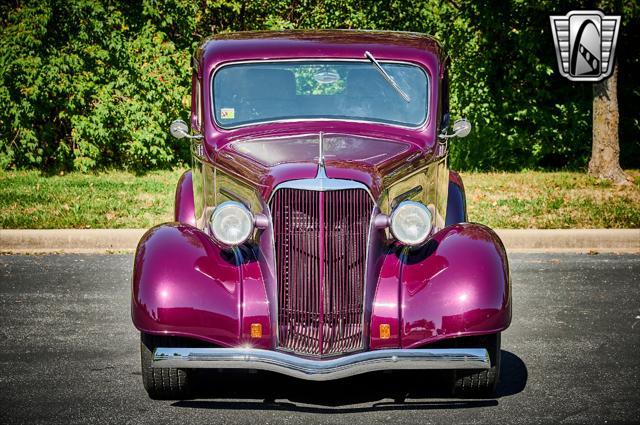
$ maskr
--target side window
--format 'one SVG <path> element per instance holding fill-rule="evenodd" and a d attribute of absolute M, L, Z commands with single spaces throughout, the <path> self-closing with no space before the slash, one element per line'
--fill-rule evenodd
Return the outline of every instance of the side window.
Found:
<path fill-rule="evenodd" d="M 448 64 L 448 59 L 443 65 L 445 67 L 441 82 L 442 93 L 441 98 L 441 111 L 442 115 L 441 126 L 441 130 L 445 129 L 449 126 L 450 118 L 449 91 Z"/>
<path fill-rule="evenodd" d="M 202 99 L 201 80 L 196 77 L 195 92 L 196 99 L 195 103 L 196 115 L 196 124 L 199 131 L 201 131 L 202 125 Z"/>
<path fill-rule="evenodd" d="M 198 77 L 196 72 L 193 72 L 192 77 L 192 84 L 191 107 L 191 112 L 190 116 L 191 126 L 195 132 L 202 132 L 202 118 L 203 114 L 202 109 L 202 98 L 201 81 Z"/>

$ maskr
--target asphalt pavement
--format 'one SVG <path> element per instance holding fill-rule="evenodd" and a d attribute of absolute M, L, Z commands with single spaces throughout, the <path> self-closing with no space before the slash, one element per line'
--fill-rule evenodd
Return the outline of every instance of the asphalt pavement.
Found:
<path fill-rule="evenodd" d="M 446 398 L 439 373 L 378 373 L 327 383 L 309 383 L 266 373 L 212 373 L 204 376 L 198 399 L 183 401 L 151 401 L 143 390 L 140 373 L 138 335 L 130 321 L 129 299 L 132 255 L 0 255 L 0 423 L 151 423 L 155 424 L 228 423 L 274 424 L 279 423 L 387 424 L 398 423 L 639 423 L 640 411 L 640 255 L 533 254 L 510 254 L 513 287 L 513 324 L 503 335 L 502 380 L 495 398 L 476 400 Z"/>

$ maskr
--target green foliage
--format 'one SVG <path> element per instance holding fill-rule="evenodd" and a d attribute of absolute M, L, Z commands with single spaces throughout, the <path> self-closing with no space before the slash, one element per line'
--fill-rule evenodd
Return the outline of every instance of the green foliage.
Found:
<path fill-rule="evenodd" d="M 0 39 L 3 55 L 0 59 L 0 102 L 7 107 L 0 114 L 0 166 L 21 168 L 36 167 L 88 170 L 101 166 L 119 166 L 141 170 L 170 166 L 185 158 L 186 152 L 180 150 L 166 134 L 166 128 L 174 117 L 188 118 L 182 101 L 189 96 L 189 47 L 179 50 L 163 28 L 168 20 L 148 12 L 148 7 L 133 11 L 124 1 L 122 5 L 76 0 L 37 2 L 3 11 L 3 29 Z"/>
<path fill-rule="evenodd" d="M 121 0 L 18 0 L 11 4 L 0 5 L 0 158 L 0 168 L 76 169 L 85 171 L 98 168 L 119 167 L 141 171 L 157 168 L 167 168 L 188 162 L 187 144 L 173 141 L 166 130 L 174 118 L 188 119 L 190 88 L 190 55 L 200 39 L 215 32 L 304 28 L 348 28 L 416 31 L 435 35 L 452 58 L 450 74 L 452 118 L 466 116 L 475 126 L 469 138 L 452 141 L 452 167 L 467 169 L 580 168 L 587 163 L 591 147 L 591 84 L 570 82 L 558 75 L 548 15 L 595 7 L 592 1 L 574 0 L 568 2 L 512 0 L 496 2 L 489 0 L 419 0 L 411 2 L 396 0 L 250 0 L 141 0 L 135 1 Z M 640 101 L 640 84 L 635 76 L 640 72 L 638 16 L 640 11 L 637 2 L 611 2 L 603 5 L 606 13 L 623 12 L 623 24 L 618 48 L 621 152 L 623 166 L 638 166 L 640 155 L 640 124 L 636 107 Z"/>

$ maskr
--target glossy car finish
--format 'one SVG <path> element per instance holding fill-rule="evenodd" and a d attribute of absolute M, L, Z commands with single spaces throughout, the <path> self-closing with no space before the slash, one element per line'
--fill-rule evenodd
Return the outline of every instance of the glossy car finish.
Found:
<path fill-rule="evenodd" d="M 196 224 L 194 201 L 193 189 L 192 172 L 189 170 L 183 173 L 178 182 L 175 195 L 174 216 L 174 221 L 195 226 Z"/>
<path fill-rule="evenodd" d="M 465 223 L 448 227 L 435 235 L 428 244 L 414 252 L 394 244 L 376 261 L 381 261 L 369 323 L 370 349 L 393 348 L 415 348 L 446 338 L 497 332 L 508 327 L 511 320 L 510 288 L 506 253 L 497 235 L 485 226 Z M 219 248 L 207 234 L 191 226 L 168 223 L 152 229 L 141 240 L 135 259 L 133 302 L 133 319 L 138 329 L 150 333 L 178 335 L 202 339 L 224 347 L 235 347 L 246 343 L 256 347 L 274 349 L 275 336 L 273 328 L 276 300 L 273 291 L 273 276 L 269 286 L 252 251 L 241 249 L 226 251 Z M 252 322 L 261 324 L 264 338 L 250 338 Z M 390 326 L 390 338 L 380 339 L 380 328 L 382 324 Z"/>
<path fill-rule="evenodd" d="M 457 172 L 449 171 L 448 196 L 446 218 L 446 225 L 456 224 L 468 221 L 466 206 L 466 199 L 464 185 L 460 176 Z"/>
<path fill-rule="evenodd" d="M 435 40 L 417 34 L 338 31 L 249 33 L 216 36 L 203 43 L 194 57 L 194 93 L 201 96 L 201 119 L 194 110 L 191 127 L 204 138 L 193 142 L 194 168 L 181 177 L 176 192 L 175 222 L 153 227 L 140 241 L 134 263 L 132 306 L 133 323 L 139 330 L 152 334 L 180 336 L 206 341 L 217 347 L 249 347 L 278 351 L 278 255 L 272 212 L 269 203 L 276 191 L 293 181 L 313 181 L 318 177 L 356 183 L 366 188 L 374 203 L 368 232 L 362 315 L 362 350 L 421 348 L 445 339 L 500 332 L 509 326 L 511 315 L 510 284 L 506 254 L 497 235 L 485 226 L 467 223 L 464 189 L 460 176 L 447 170 L 445 145 L 436 137 L 442 117 L 441 81 L 445 71 L 443 53 Z M 210 81 L 215 69 L 229 62 L 258 60 L 333 59 L 362 60 L 365 49 L 380 59 L 415 63 L 429 73 L 429 109 L 427 122 L 417 129 L 381 124 L 334 120 L 266 123 L 229 130 L 218 129 L 211 117 Z M 386 230 L 372 225 L 377 214 L 389 214 L 400 198 L 422 202 L 434 211 L 434 233 L 423 247 L 411 250 L 395 242 Z M 251 239 L 235 249 L 221 248 L 209 234 L 207 223 L 213 207 L 227 200 L 240 200 L 254 213 L 268 217 L 268 227 L 257 230 Z M 322 137 L 324 142 L 322 160 L 319 143 Z"/>
<path fill-rule="evenodd" d="M 258 264 L 251 251 L 242 249 L 224 250 L 214 243 L 209 236 L 193 226 L 178 224 L 167 224 L 153 228 L 144 235 L 137 248 L 133 280 L 132 309 L 133 321 L 137 328 L 144 332 L 197 338 L 222 346 L 236 346 L 248 342 L 257 347 L 272 348 L 269 306 L 266 291 Z M 250 338 L 250 323 L 258 323 L 262 326 L 263 338 Z"/>

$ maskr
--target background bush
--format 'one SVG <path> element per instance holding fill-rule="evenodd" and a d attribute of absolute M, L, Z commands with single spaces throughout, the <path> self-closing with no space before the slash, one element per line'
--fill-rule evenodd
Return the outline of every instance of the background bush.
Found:
<path fill-rule="evenodd" d="M 38 168 L 44 170 L 91 170 L 101 168 L 126 168 L 141 172 L 156 168 L 168 168 L 188 161 L 187 144 L 174 141 L 166 131 L 173 118 L 188 118 L 190 87 L 190 55 L 202 38 L 222 31 L 304 28 L 339 28 L 384 29 L 425 32 L 439 38 L 452 59 L 451 76 L 452 118 L 467 116 L 475 126 L 470 137 L 452 142 L 452 167 L 463 169 L 583 168 L 588 162 L 591 144 L 591 84 L 569 82 L 558 74 L 548 14 L 564 14 L 570 10 L 596 8 L 593 2 L 454 0 L 427 1 L 303 0 L 296 1 L 238 0 L 158 0 L 136 1 L 43 0 L 6 3 L 0 7 L 0 168 Z M 640 128 L 638 108 L 640 101 L 640 54 L 639 5 L 634 1 L 606 4 L 605 12 L 623 13 L 623 24 L 618 44 L 621 159 L 624 167 L 640 166 Z"/>

